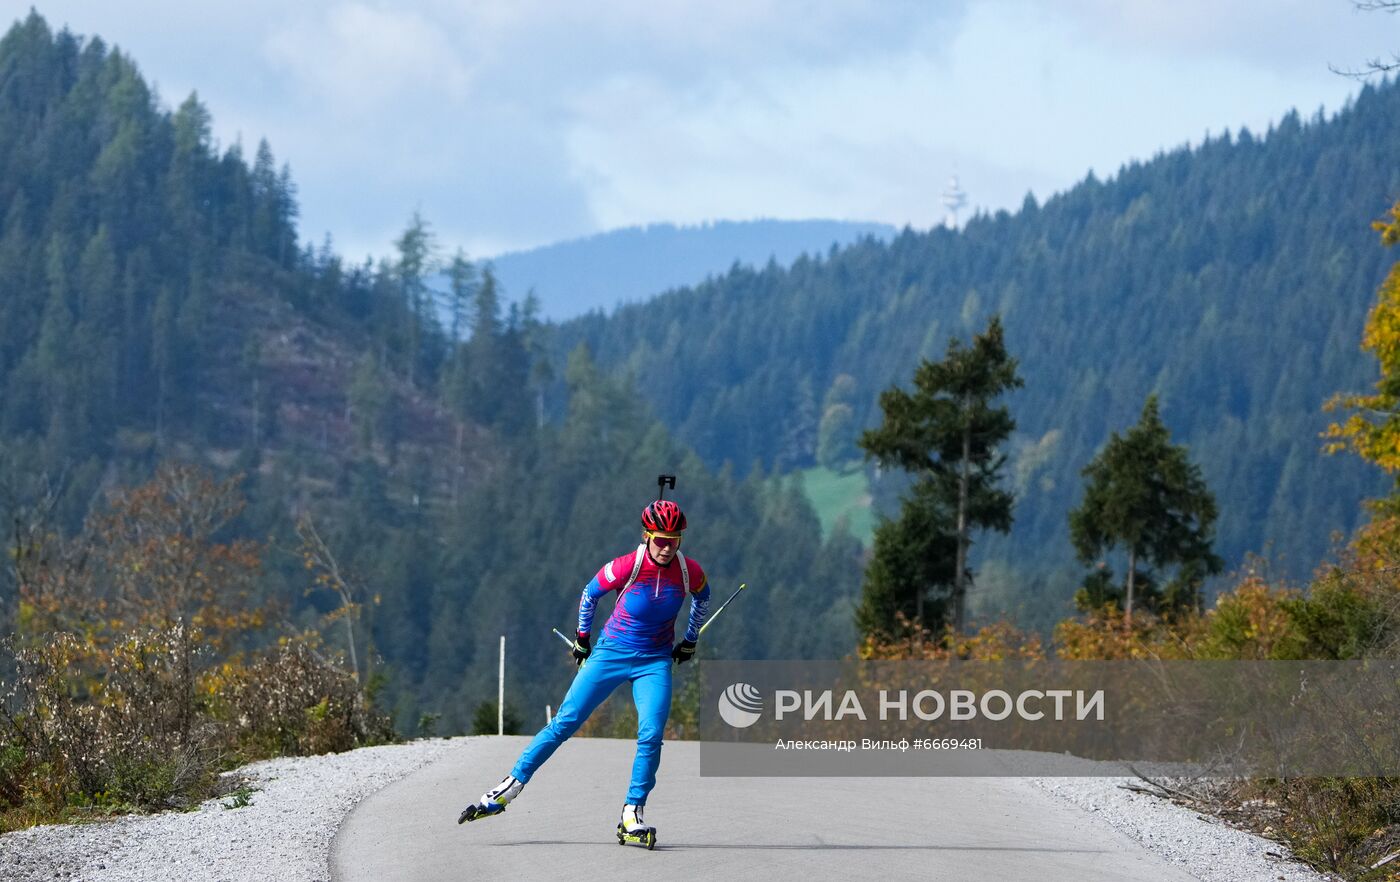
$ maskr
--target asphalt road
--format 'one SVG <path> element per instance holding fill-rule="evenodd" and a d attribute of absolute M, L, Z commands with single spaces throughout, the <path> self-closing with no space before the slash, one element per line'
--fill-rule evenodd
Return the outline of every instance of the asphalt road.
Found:
<path fill-rule="evenodd" d="M 731 878 L 779 882 L 839 879 L 1035 880 L 1039 882 L 1192 882 L 1193 877 L 1151 853 L 1096 818 L 1016 778 L 700 778 L 697 743 L 668 741 L 645 820 L 659 829 L 656 851 L 618 845 L 614 831 L 628 782 L 634 747 L 632 741 L 576 738 L 565 744 L 503 815 L 459 826 L 458 812 L 508 772 L 528 737 L 469 738 L 445 757 L 382 790 L 360 804 L 341 827 L 330 850 L 333 882 L 445 882 L 486 878 L 545 880 Z"/>

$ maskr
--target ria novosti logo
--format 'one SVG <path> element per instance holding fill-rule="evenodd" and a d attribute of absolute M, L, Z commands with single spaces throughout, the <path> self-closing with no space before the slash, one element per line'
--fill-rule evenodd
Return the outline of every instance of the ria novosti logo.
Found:
<path fill-rule="evenodd" d="M 763 706 L 762 698 L 758 689 L 746 683 L 735 683 L 724 690 L 718 701 L 718 707 L 721 718 L 729 725 L 736 728 L 747 728 L 759 720 Z"/>
<path fill-rule="evenodd" d="M 978 719 L 1001 721 L 1014 715 L 1025 721 L 1037 721 L 1048 717 L 1057 721 L 1094 719 L 1101 722 L 1105 719 L 1105 690 L 1029 689 L 1013 694 L 1003 689 L 992 689 L 982 692 L 966 689 L 953 689 L 946 692 L 930 689 L 921 690 L 910 696 L 910 690 L 882 690 L 875 697 L 879 720 L 908 721 L 911 715 L 922 721 L 966 721 Z M 779 689 L 774 692 L 773 720 L 780 722 L 791 716 L 798 716 L 804 721 L 822 720 L 829 722 L 852 718 L 864 721 L 870 719 L 865 708 L 872 699 L 868 694 L 864 702 L 856 690 L 845 690 L 839 699 L 835 690 L 803 690 Z M 746 728 L 755 724 L 764 712 L 763 694 L 751 684 L 736 682 L 725 689 L 717 702 L 721 718 L 733 728 Z"/>

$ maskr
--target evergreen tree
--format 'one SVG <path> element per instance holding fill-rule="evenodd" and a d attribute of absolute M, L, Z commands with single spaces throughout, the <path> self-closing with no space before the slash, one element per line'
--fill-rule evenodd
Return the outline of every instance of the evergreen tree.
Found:
<path fill-rule="evenodd" d="M 997 450 L 1016 426 L 1006 407 L 993 404 L 1000 395 L 1022 385 L 1014 359 L 1007 354 L 1000 318 L 993 315 L 985 331 L 975 337 L 970 347 L 952 338 L 942 362 L 923 360 L 916 370 L 912 394 L 893 386 L 879 397 L 885 420 L 880 427 L 862 434 L 859 445 L 882 465 L 901 468 L 914 476 L 917 503 L 950 513 L 955 541 L 949 614 L 944 617 L 959 631 L 964 623 L 965 598 L 970 577 L 968 552 L 974 527 L 1008 532 L 1012 519 L 1012 495 L 997 486 L 1005 458 Z M 925 625 L 921 592 L 917 597 L 919 625 Z"/>
<path fill-rule="evenodd" d="M 530 363 L 529 382 L 535 398 L 535 422 L 537 430 L 544 428 L 546 416 L 545 399 L 546 390 L 555 378 L 555 371 L 549 355 L 548 343 L 551 327 L 539 320 L 539 300 L 532 289 L 527 295 L 522 308 L 521 336 L 525 355 Z"/>
<path fill-rule="evenodd" d="M 1205 575 L 1219 573 L 1224 564 L 1212 549 L 1216 504 L 1197 466 L 1190 462 L 1184 446 L 1171 445 L 1169 432 L 1160 418 L 1156 395 L 1148 397 L 1138 424 L 1121 436 L 1115 432 L 1095 459 L 1082 471 L 1087 483 L 1082 504 L 1069 514 L 1071 536 L 1078 558 L 1085 564 L 1097 563 L 1109 549 L 1122 548 L 1128 557 L 1121 604 L 1129 624 L 1139 596 L 1150 607 L 1159 607 L 1162 600 L 1142 565 L 1180 566 L 1184 584 L 1172 593 L 1175 605 L 1199 607 L 1199 586 Z M 1119 600 L 1108 588 L 1112 574 L 1102 567 L 1088 578 L 1081 596 L 1081 605 Z"/>
<path fill-rule="evenodd" d="M 931 616 L 925 609 L 926 600 L 931 597 L 946 602 L 948 588 L 952 583 L 958 545 L 954 523 L 942 501 L 929 485 L 917 486 L 896 520 L 882 520 L 875 530 L 873 549 L 865 574 L 860 603 L 856 612 L 856 629 L 862 638 L 887 638 L 899 636 L 899 618 L 936 633 L 950 623 L 947 602 L 934 603 Z"/>
<path fill-rule="evenodd" d="M 426 280 L 434 265 L 435 240 L 426 222 L 416 210 L 402 236 L 393 243 L 399 255 L 394 268 L 394 276 L 401 302 L 407 309 L 407 342 L 406 365 L 410 384 L 423 376 L 424 362 L 434 366 L 437 359 L 425 344 L 430 337 L 426 329 L 436 321 L 432 311 L 432 299 Z"/>
<path fill-rule="evenodd" d="M 452 380 L 449 395 L 454 411 L 478 423 L 513 431 L 530 426 L 532 408 L 528 390 L 531 381 L 528 349 L 533 334 L 537 347 L 540 330 L 532 315 L 525 321 L 513 304 L 509 321 L 503 319 L 501 298 L 497 279 L 488 265 L 473 292 L 470 323 L 472 335 L 458 349 L 452 371 Z"/>
<path fill-rule="evenodd" d="M 471 326 L 473 344 L 482 347 L 493 344 L 503 333 L 501 300 L 498 282 L 489 264 L 483 272 L 481 282 L 475 289 L 472 303 Z"/>
<path fill-rule="evenodd" d="M 392 424 L 393 411 L 391 395 L 381 374 L 382 367 L 372 355 L 364 357 L 357 365 L 348 392 L 349 412 L 357 450 L 366 455 L 372 452 L 376 440 L 391 444 L 395 438 L 385 430 Z"/>
<path fill-rule="evenodd" d="M 473 300 L 478 281 L 478 276 L 475 266 L 468 260 L 464 251 L 460 249 L 454 255 L 448 267 L 449 288 L 448 293 L 448 303 L 450 319 L 449 339 L 454 345 L 462 340 L 466 324 L 469 305 Z"/>
<path fill-rule="evenodd" d="M 851 375 L 843 373 L 837 375 L 827 393 L 823 403 L 821 420 L 819 425 L 816 455 L 819 464 L 830 469 L 840 469 L 846 464 L 854 452 L 854 445 L 857 426 L 853 404 L 857 390 L 856 380 Z"/>
<path fill-rule="evenodd" d="M 793 412 L 789 415 L 783 434 L 783 444 L 776 454 L 774 462 L 775 467 L 784 471 L 800 468 L 810 465 L 817 450 L 819 433 L 819 422 L 818 407 L 811 378 L 805 375 L 798 381 L 795 391 L 797 402 Z"/>
<path fill-rule="evenodd" d="M 297 214 L 294 185 L 291 180 L 289 168 L 284 164 L 280 173 L 276 169 L 272 151 L 266 140 L 260 140 L 250 178 L 253 213 L 251 224 L 251 245 L 255 251 L 283 266 L 289 266 L 296 253 L 296 232 L 294 224 Z"/>
<path fill-rule="evenodd" d="M 1287 549 L 1280 574 L 1302 580 L 1329 551 L 1332 531 L 1350 532 L 1364 516 L 1357 502 L 1389 491 L 1391 480 L 1357 457 L 1317 461 L 1318 436 L 1330 421 L 1315 405 L 1338 390 L 1371 392 L 1375 363 L 1355 346 L 1373 301 L 1356 293 L 1375 289 L 1396 257 L 1378 248 L 1362 220 L 1377 216 L 1377 193 L 1400 194 L 1400 166 L 1385 159 L 1400 138 L 1400 83 L 1369 83 L 1327 119 L 1288 114 L 1266 131 L 1238 131 L 1127 164 L 1013 213 L 980 213 L 959 230 L 906 231 L 890 240 L 862 242 L 796 261 L 787 270 L 743 267 L 655 299 L 565 321 L 554 334 L 556 359 L 586 341 L 605 371 L 647 364 L 647 383 L 670 390 L 654 403 L 658 416 L 710 464 L 763 462 L 765 469 L 793 469 L 791 434 L 802 409 L 815 409 L 814 432 L 825 390 L 837 372 L 856 377 L 856 425 L 877 425 L 879 392 L 907 376 L 920 357 L 939 358 L 950 328 L 962 328 L 966 310 L 980 329 L 987 313 L 1026 317 L 1007 327 L 1007 343 L 1033 387 L 1009 399 L 1020 432 L 1035 438 L 1058 432 L 1057 446 L 1017 494 L 1015 525 L 1010 536 L 986 535 L 977 547 L 979 561 L 1059 573 L 1029 607 L 1071 601 L 1080 568 L 1064 535 L 1066 512 L 1079 502 L 1080 471 L 1114 429 L 1135 423 L 1148 392 L 1193 405 L 1174 418 L 1174 436 L 1188 445 L 1218 497 L 1231 503 L 1217 525 L 1217 550 L 1229 562 L 1263 548 Z M 897 474 L 871 488 L 875 500 L 894 500 L 904 478 Z M 802 380 L 812 381 L 816 408 L 798 391 Z"/>

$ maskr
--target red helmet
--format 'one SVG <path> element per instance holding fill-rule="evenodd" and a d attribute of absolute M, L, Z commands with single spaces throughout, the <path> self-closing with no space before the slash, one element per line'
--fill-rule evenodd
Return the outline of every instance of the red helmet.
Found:
<path fill-rule="evenodd" d="M 642 525 L 645 530 L 653 532 L 678 533 L 684 531 L 686 527 L 686 519 L 684 514 L 676 503 L 668 500 L 657 500 L 646 507 L 643 512 L 641 518 Z"/>

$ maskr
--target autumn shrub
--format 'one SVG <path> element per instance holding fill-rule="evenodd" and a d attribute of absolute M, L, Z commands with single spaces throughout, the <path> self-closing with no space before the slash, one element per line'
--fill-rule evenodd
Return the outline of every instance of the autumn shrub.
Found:
<path fill-rule="evenodd" d="M 1246 576 L 1233 589 L 1221 595 L 1213 609 L 1178 624 L 1176 629 L 1192 658 L 1226 660 L 1324 660 L 1357 659 L 1381 655 L 1389 634 L 1390 622 L 1375 593 L 1348 572 L 1335 567 L 1319 576 L 1307 592 L 1287 587 L 1271 586 L 1258 576 Z"/>
<path fill-rule="evenodd" d="M 1021 630 L 1005 620 L 985 624 L 972 634 L 959 633 L 949 626 L 936 633 L 919 626 L 900 613 L 890 635 L 868 634 L 858 648 L 858 657 L 865 660 L 898 660 L 905 659 L 998 661 L 1016 659 L 1044 659 L 1046 654 L 1039 635 Z"/>
<path fill-rule="evenodd" d="M 389 717 L 375 710 L 359 683 L 339 661 L 325 655 L 315 635 L 306 635 L 281 641 L 247 665 L 226 664 L 203 679 L 205 690 L 216 696 L 215 714 L 229 731 L 229 741 L 242 761 L 282 755 L 314 755 L 392 741 L 395 735 Z"/>
<path fill-rule="evenodd" d="M 219 772 L 250 760 L 285 754 L 316 754 L 391 740 L 394 732 L 353 669 L 325 651 L 314 632 L 283 638 L 267 648 L 270 606 L 255 601 L 262 549 L 254 542 L 216 539 L 243 508 L 234 480 L 219 482 L 190 467 L 167 466 L 149 483 L 117 494 L 91 516 L 81 535 L 65 538 L 37 524 L 16 528 L 11 557 L 18 589 L 16 628 L 6 647 L 13 661 L 0 669 L 15 672 L 0 705 L 0 829 L 62 819 L 79 812 L 176 808 L 213 796 Z"/>
<path fill-rule="evenodd" d="M 1307 638 L 1295 618 L 1302 595 L 1295 589 L 1269 586 L 1260 576 L 1247 575 L 1234 589 L 1221 595 L 1214 606 L 1190 625 L 1188 636 L 1191 657 L 1224 660 L 1277 660 L 1302 658 L 1307 646 Z"/>
<path fill-rule="evenodd" d="M 395 737 L 388 717 L 373 710 L 356 680 L 334 661 L 320 654 L 312 637 L 289 640 L 257 656 L 249 665 L 226 663 L 200 671 L 201 651 L 188 652 L 186 633 L 179 627 L 167 631 L 151 630 L 124 636 L 108 649 L 69 633 L 55 633 L 41 644 L 15 652 L 18 676 L 6 699 L 0 734 L 0 819 L 1 828 L 17 826 L 16 818 L 58 819 L 83 810 L 148 810 L 186 806 L 212 796 L 218 772 L 246 761 L 281 755 L 319 754 L 390 741 Z"/>
<path fill-rule="evenodd" d="M 53 633 L 45 642 L 15 652 L 17 677 L 6 701 L 4 748 L 7 761 L 0 764 L 0 792 L 7 808 L 33 807 L 72 808 L 164 808 L 181 806 L 202 798 L 215 777 L 220 751 L 218 727 L 201 714 L 194 691 L 187 635 L 179 627 L 167 631 L 148 630 L 124 636 L 108 648 L 72 633 Z"/>
<path fill-rule="evenodd" d="M 1173 629 L 1173 623 L 1141 610 L 1129 620 L 1124 611 L 1111 601 L 1087 613 L 1084 618 L 1063 620 L 1055 627 L 1053 641 L 1055 654 L 1058 658 L 1072 660 L 1114 660 L 1181 657 L 1184 653 L 1179 633 Z"/>
<path fill-rule="evenodd" d="M 1396 612 L 1400 571 L 1400 522 L 1389 518 L 1361 531 L 1338 565 L 1321 570 L 1306 591 L 1270 583 L 1258 570 L 1248 569 L 1203 613 L 1188 611 L 1169 619 L 1138 615 L 1128 627 L 1121 612 L 1110 604 L 1081 618 L 1062 621 L 1055 630 L 1056 651 L 1060 658 L 1087 659 L 1163 658 L 1226 660 L 1354 659 L 1397 655 Z M 1217 784 L 1221 793 L 1213 802 L 1219 811 L 1265 835 L 1289 844 L 1295 854 L 1315 867 L 1350 880 L 1400 880 L 1400 867 L 1375 868 L 1371 865 L 1400 850 L 1400 778 L 1245 778 Z M 1343 741 L 1360 734 L 1341 730 L 1334 735 Z"/>
<path fill-rule="evenodd" d="M 1234 782 L 1228 798 L 1235 807 L 1227 811 L 1235 822 L 1248 826 L 1258 833 L 1286 843 L 1296 856 L 1318 869 L 1356 882 L 1393 882 L 1400 877 L 1394 858 L 1382 865 L 1384 859 L 1400 852 L 1400 777 L 1355 778 L 1328 778 L 1257 779 Z"/>
<path fill-rule="evenodd" d="M 1313 591 L 1336 608 L 1331 623 L 1324 619 L 1313 630 L 1320 638 L 1329 632 L 1337 636 L 1330 643 L 1344 647 L 1354 647 L 1362 654 L 1375 657 L 1400 658 L 1400 515 L 1377 516 L 1360 529 L 1344 551 L 1337 566 L 1324 570 L 1315 581 Z"/>

